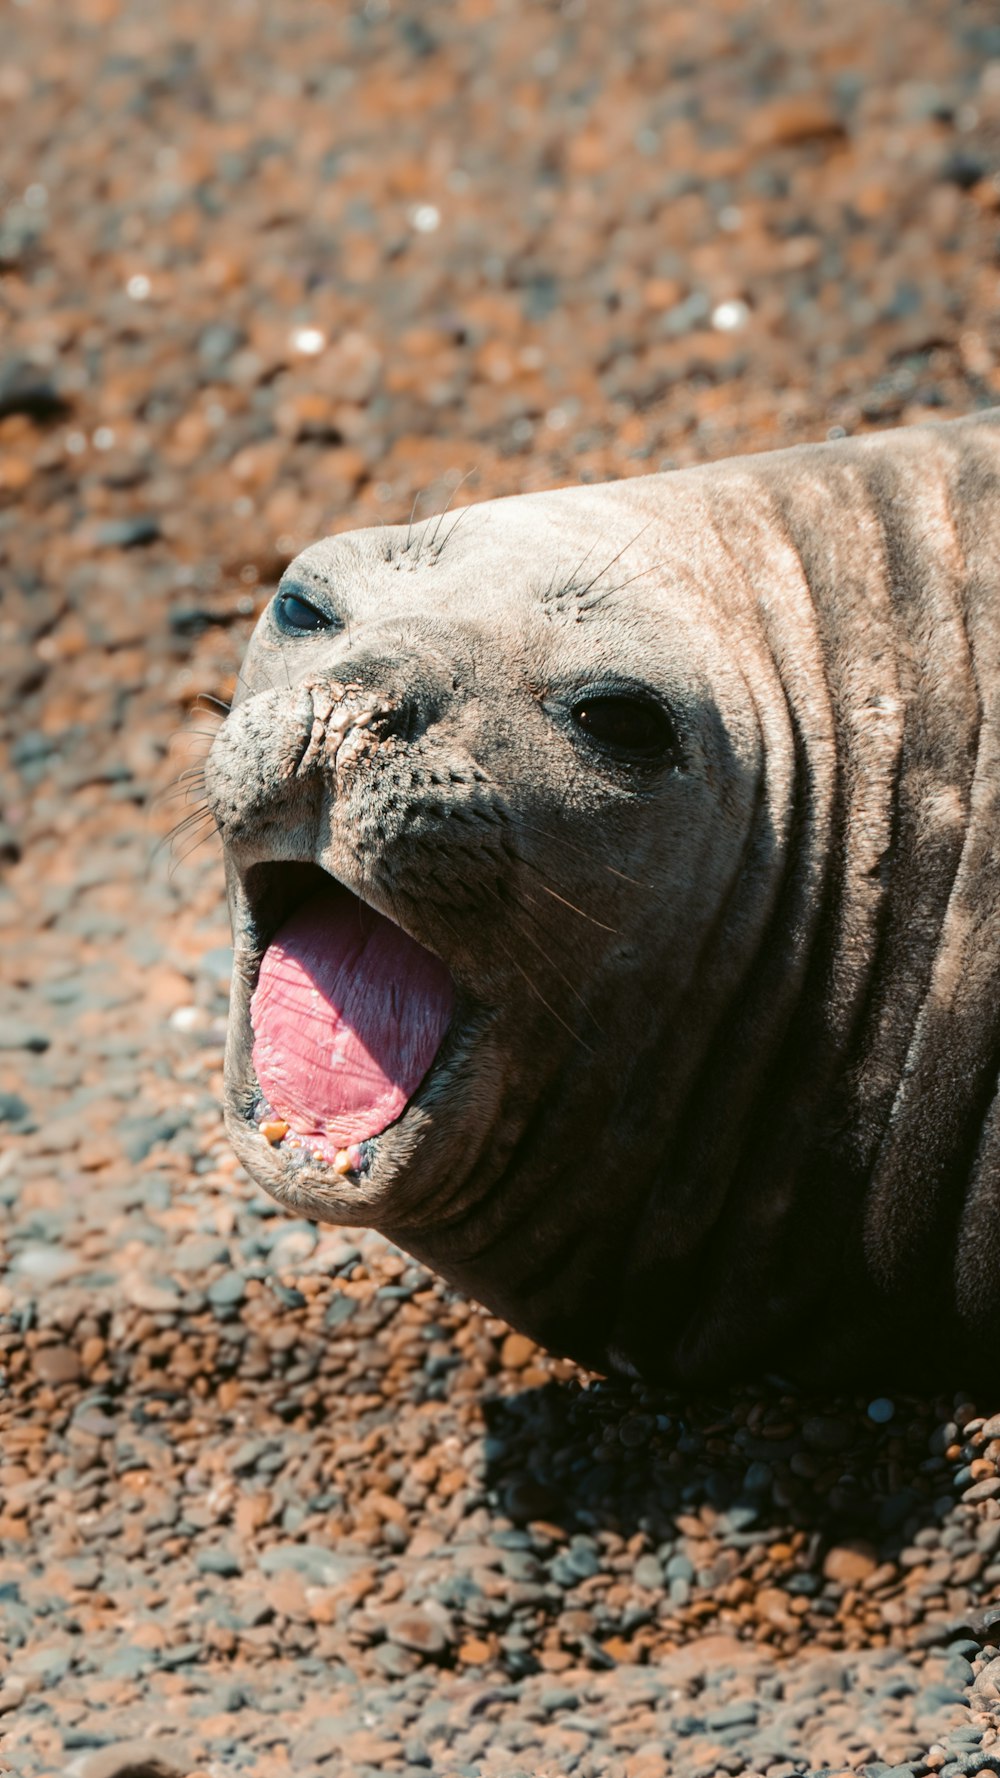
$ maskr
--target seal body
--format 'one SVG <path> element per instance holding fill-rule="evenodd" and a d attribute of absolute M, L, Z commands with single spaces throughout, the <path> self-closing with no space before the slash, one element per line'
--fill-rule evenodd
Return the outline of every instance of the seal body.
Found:
<path fill-rule="evenodd" d="M 1000 412 L 633 480 L 488 502 L 420 525 L 343 534 L 308 548 L 288 570 L 250 645 L 240 695 L 207 760 L 207 792 L 224 841 L 237 959 L 227 1061 L 228 1122 L 246 1168 L 290 1208 L 329 1220 L 372 1224 L 539 1340 L 599 1368 L 700 1385 L 765 1366 L 810 1380 L 972 1378 L 1000 1334 L 1000 416 Z M 347 928 L 372 925 L 350 980 L 366 1011 L 355 1018 L 342 984 Z M 302 927 L 329 939 L 332 961 L 309 964 L 298 935 Z M 263 1094 L 254 1060 L 266 1054 L 279 1099 L 294 1074 L 284 1106 Z M 334 1052 L 356 1085 L 316 1086 Z M 415 948 L 396 955 L 379 922 Z"/>

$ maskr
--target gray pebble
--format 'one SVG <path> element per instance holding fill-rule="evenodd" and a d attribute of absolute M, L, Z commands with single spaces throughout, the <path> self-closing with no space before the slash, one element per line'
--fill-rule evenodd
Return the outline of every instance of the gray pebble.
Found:
<path fill-rule="evenodd" d="M 48 1033 L 37 1026 L 9 1016 L 0 1017 L 0 1051 L 16 1051 L 23 1050 L 35 1053 L 43 1053 L 50 1047 L 51 1038 Z"/>
<path fill-rule="evenodd" d="M 298 1573 L 310 1584 L 326 1586 L 337 1584 L 356 1572 L 363 1563 L 363 1558 L 356 1555 L 341 1555 L 322 1546 L 308 1543 L 273 1544 L 261 1552 L 258 1558 L 258 1565 L 263 1573 L 270 1575 L 290 1571 Z"/>
<path fill-rule="evenodd" d="M 550 1687 L 540 1693 L 538 1699 L 538 1706 L 547 1716 L 557 1712 L 575 1710 L 580 1702 L 578 1694 L 569 1688 L 561 1687 Z"/>
<path fill-rule="evenodd" d="M 242 1562 L 229 1550 L 217 1546 L 197 1551 L 195 1557 L 195 1568 L 202 1573 L 213 1574 L 223 1577 L 231 1577 L 242 1573 Z"/>
<path fill-rule="evenodd" d="M 244 1300 L 246 1289 L 246 1281 L 241 1273 L 230 1270 L 209 1283 L 206 1294 L 213 1309 L 226 1311 L 235 1310 Z"/>
<path fill-rule="evenodd" d="M 695 1576 L 694 1565 L 686 1555 L 679 1553 L 670 1557 L 665 1566 L 664 1570 L 667 1581 L 681 1580 L 689 1582 L 693 1580 Z"/>
<path fill-rule="evenodd" d="M 706 1717 L 706 1725 L 713 1733 L 757 1723 L 758 1707 L 750 1698 L 729 1704 L 709 1712 Z"/>
<path fill-rule="evenodd" d="M 147 514 L 106 521 L 97 527 L 94 540 L 98 547 L 129 549 L 150 543 L 160 536 L 160 522 L 154 515 Z"/>
<path fill-rule="evenodd" d="M 226 1264 L 230 1257 L 229 1246 L 214 1235 L 191 1235 L 179 1243 L 172 1256 L 172 1263 L 176 1269 L 186 1272 L 203 1272 L 218 1264 Z"/>
<path fill-rule="evenodd" d="M 916 1705 L 918 1714 L 929 1715 L 953 1705 L 967 1706 L 968 1700 L 966 1694 L 942 1682 L 925 1686 L 918 1695 Z"/>
<path fill-rule="evenodd" d="M 645 1589 L 652 1590 L 658 1589 L 663 1585 L 664 1573 L 660 1563 L 655 1556 L 647 1554 L 640 1557 L 636 1563 L 633 1573 L 633 1577 L 637 1585 Z"/>

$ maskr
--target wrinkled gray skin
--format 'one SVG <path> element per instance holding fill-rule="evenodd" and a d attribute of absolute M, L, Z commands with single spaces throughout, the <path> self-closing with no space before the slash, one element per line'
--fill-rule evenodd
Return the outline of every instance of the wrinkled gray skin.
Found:
<path fill-rule="evenodd" d="M 332 1222 L 372 1224 L 527 1332 L 596 1366 L 699 1384 L 766 1365 L 804 1377 L 970 1375 L 1000 1331 L 1000 847 L 1000 424 L 992 414 L 663 475 L 500 500 L 418 525 L 339 534 L 303 551 L 284 577 L 339 627 L 287 637 L 265 611 L 249 647 L 239 698 L 208 756 L 208 793 L 224 842 L 237 961 L 227 1060 L 228 1123 L 243 1165 L 289 1209 Z M 375 1140 L 370 1174 L 343 1178 L 322 1162 L 295 1165 L 254 1128 L 248 1003 L 264 943 L 310 884 L 301 862 L 320 866 L 442 958 L 457 984 L 456 1012 L 438 1059 L 399 1120 Z M 642 687 L 669 713 L 677 743 L 653 761 L 620 758 L 582 732 L 572 715 L 584 694 Z"/>

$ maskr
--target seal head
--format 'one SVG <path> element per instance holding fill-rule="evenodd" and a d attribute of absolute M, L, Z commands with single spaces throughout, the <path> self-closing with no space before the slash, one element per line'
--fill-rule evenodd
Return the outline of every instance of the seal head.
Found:
<path fill-rule="evenodd" d="M 246 1169 L 287 1206 L 327 1221 L 375 1224 L 550 1343 L 602 1362 L 614 1291 L 608 1244 L 621 1245 L 664 1137 L 664 1112 L 693 1062 L 686 1038 L 667 1039 L 699 967 L 705 972 L 718 908 L 736 896 L 760 811 L 761 735 L 739 671 L 720 660 L 692 587 L 677 587 L 673 610 L 649 619 L 634 592 L 656 574 L 643 517 L 600 489 L 493 502 L 422 526 L 340 535 L 306 550 L 290 568 L 252 638 L 236 703 L 208 756 L 207 791 L 224 843 L 236 957 L 227 1059 L 228 1124 Z"/>

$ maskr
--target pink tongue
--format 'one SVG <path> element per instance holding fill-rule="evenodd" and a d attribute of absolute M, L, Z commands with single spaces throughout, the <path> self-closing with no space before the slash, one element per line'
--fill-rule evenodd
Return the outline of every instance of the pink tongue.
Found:
<path fill-rule="evenodd" d="M 320 1142 L 323 1148 L 344 1148 L 379 1133 L 398 1116 L 430 1066 L 447 1028 L 453 1004 L 453 983 L 442 963 L 393 924 L 335 885 L 313 896 L 281 927 L 266 950 L 251 1005 L 254 1068 L 270 1107 L 299 1134 Z"/>

